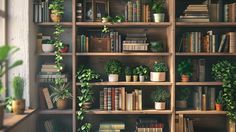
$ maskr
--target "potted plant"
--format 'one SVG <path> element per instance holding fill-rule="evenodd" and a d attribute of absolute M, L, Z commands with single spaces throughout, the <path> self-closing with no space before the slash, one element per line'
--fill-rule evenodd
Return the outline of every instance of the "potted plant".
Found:
<path fill-rule="evenodd" d="M 155 62 L 153 66 L 153 68 L 154 72 L 151 72 L 150 75 L 150 80 L 152 81 L 156 81 L 160 82 L 161 81 L 165 81 L 166 79 L 166 73 L 168 70 L 168 68 L 164 63 L 160 62 L 161 63 Z"/>
<path fill-rule="evenodd" d="M 154 92 L 151 93 L 151 98 L 152 100 L 155 104 L 155 109 L 158 110 L 164 110 L 166 106 L 166 101 L 169 99 L 170 95 L 169 91 L 167 89 L 160 87 L 161 88 L 157 88 Z"/>
<path fill-rule="evenodd" d="M 70 99 L 72 98 L 71 89 L 70 84 L 69 83 L 65 83 L 65 82 L 61 84 L 56 84 L 53 86 L 51 86 L 52 90 L 52 93 L 51 96 L 54 104 L 55 102 L 58 110 L 59 109 L 62 110 L 67 109 L 69 100 Z"/>
<path fill-rule="evenodd" d="M 51 14 L 50 16 L 52 21 L 55 22 L 60 22 L 62 18 L 62 16 L 64 13 L 64 8 L 63 3 L 64 5 L 64 0 L 52 0 L 51 4 L 49 6 L 50 11 L 51 9 Z"/>
<path fill-rule="evenodd" d="M 105 70 L 108 75 L 108 81 L 111 82 L 118 82 L 119 78 L 119 74 L 121 73 L 122 69 L 122 67 L 121 62 L 120 62 L 117 60 L 112 60 L 108 61 L 105 65 Z"/>
<path fill-rule="evenodd" d="M 137 82 L 138 80 L 138 73 L 137 68 L 133 68 L 132 72 L 133 74 L 133 82 Z"/>
<path fill-rule="evenodd" d="M 42 40 L 42 51 L 46 53 L 54 52 L 55 48 L 54 47 L 54 41 L 49 39 L 44 39 L 46 40 Z"/>
<path fill-rule="evenodd" d="M 219 91 L 219 93 L 215 103 L 216 111 L 222 111 L 223 109 L 223 92 L 221 91 Z"/>
<path fill-rule="evenodd" d="M 176 108 L 184 109 L 187 108 L 187 101 L 191 93 L 191 89 L 189 88 L 180 88 L 176 89 L 176 97 L 177 95 L 176 100 Z"/>
<path fill-rule="evenodd" d="M 125 68 L 125 74 L 126 82 L 131 82 L 131 79 L 132 71 L 131 67 L 127 66 Z"/>
<path fill-rule="evenodd" d="M 154 42 L 150 42 L 150 50 L 153 52 L 163 52 L 164 51 L 163 42 L 161 41 L 152 41 Z"/>
<path fill-rule="evenodd" d="M 149 73 L 149 68 L 147 66 L 143 65 L 136 67 L 137 68 L 137 72 L 139 76 L 139 80 L 140 82 L 144 82 L 145 80 L 145 76 L 146 78 Z"/>
<path fill-rule="evenodd" d="M 178 65 L 178 69 L 177 70 L 179 73 L 181 77 L 182 82 L 188 82 L 189 81 L 191 76 L 192 76 L 192 64 L 190 59 L 186 60 L 185 60 L 179 63 Z"/>
<path fill-rule="evenodd" d="M 18 60 L 14 62 L 10 65 L 7 65 L 6 62 L 9 58 L 10 56 L 11 55 L 18 51 L 20 49 L 6 45 L 4 46 L 0 46 L 0 92 L 3 92 L 4 88 L 3 87 L 2 78 L 5 74 L 8 71 L 6 70 L 10 71 L 9 70 L 22 64 L 23 62 L 22 60 Z M 5 101 L 0 101 L 0 127 L 1 129 L 3 125 L 4 111 L 4 104 L 3 102 Z"/>
<path fill-rule="evenodd" d="M 150 5 L 153 12 L 154 20 L 154 22 L 164 22 L 165 15 L 164 11 L 165 1 L 163 0 L 149 0 L 149 5 Z"/>
<path fill-rule="evenodd" d="M 13 87 L 14 97 L 13 97 L 14 99 L 12 103 L 13 113 L 18 114 L 23 114 L 25 110 L 25 99 L 23 99 L 24 86 L 24 82 L 23 78 L 19 77 L 21 76 L 16 76 L 15 78 L 14 76 L 13 83 Z"/>
<path fill-rule="evenodd" d="M 69 50 L 69 44 L 63 44 L 63 48 L 61 49 L 60 50 L 61 53 L 67 53 Z"/>

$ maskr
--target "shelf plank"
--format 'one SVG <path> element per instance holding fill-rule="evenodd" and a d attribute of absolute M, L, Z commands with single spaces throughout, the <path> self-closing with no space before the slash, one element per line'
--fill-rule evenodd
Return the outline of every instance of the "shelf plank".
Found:
<path fill-rule="evenodd" d="M 236 56 L 236 53 L 188 53 L 185 52 L 181 53 L 176 53 L 176 56 Z"/>
<path fill-rule="evenodd" d="M 107 53 L 102 52 L 104 53 L 99 52 L 101 53 L 97 52 L 91 52 L 89 53 L 76 53 L 77 56 L 168 56 L 173 54 L 169 53 L 157 53 L 141 52 L 129 52 L 117 53 L 105 52 Z"/>
<path fill-rule="evenodd" d="M 179 27 L 236 27 L 236 22 L 176 22 L 176 26 Z"/>
<path fill-rule="evenodd" d="M 36 25 L 41 26 L 54 26 L 57 24 L 53 22 L 43 22 L 41 23 L 36 23 Z M 72 26 L 72 22 L 60 22 L 60 25 L 65 26 Z"/>
<path fill-rule="evenodd" d="M 157 85 L 165 86 L 169 86 L 173 84 L 170 82 L 97 82 L 95 83 L 91 83 L 91 85 L 96 86 L 159 86 Z M 80 83 L 77 83 L 77 85 L 80 85 Z"/>
<path fill-rule="evenodd" d="M 124 114 L 122 115 L 127 114 L 131 115 L 134 114 L 141 114 L 139 115 L 144 114 L 172 114 L 172 111 L 170 110 L 153 110 L 155 109 L 149 110 L 141 110 L 125 111 L 102 111 L 98 109 L 94 109 L 96 110 L 89 110 L 88 109 L 87 114 L 104 115 L 108 115 L 113 114 L 121 115 Z"/>
<path fill-rule="evenodd" d="M 70 115 L 71 114 L 72 116 L 73 111 L 72 113 L 72 109 L 64 110 L 60 110 L 55 109 L 51 110 L 39 110 L 39 114 L 44 115 Z"/>
<path fill-rule="evenodd" d="M 105 25 L 107 25 L 109 27 L 167 27 L 171 25 L 171 23 L 169 22 L 163 22 L 159 23 L 151 22 L 129 22 L 115 23 L 107 22 L 109 23 L 105 23 Z M 102 27 L 104 24 L 104 23 L 100 22 L 77 22 L 76 25 L 80 27 Z"/>
<path fill-rule="evenodd" d="M 221 86 L 222 84 L 222 82 L 176 82 L 176 85 L 183 86 Z"/>
<path fill-rule="evenodd" d="M 36 53 L 40 56 L 55 56 L 55 53 Z M 62 56 L 71 56 L 73 54 L 71 53 L 62 53 Z"/>
<path fill-rule="evenodd" d="M 192 114 L 190 115 L 194 114 L 198 114 L 201 115 L 199 114 L 211 115 L 215 115 L 219 114 L 220 116 L 220 114 L 224 115 L 227 113 L 225 111 L 221 111 L 211 110 L 206 111 L 196 110 L 183 110 L 181 111 L 176 111 L 176 114 L 190 114 L 188 115 Z"/>

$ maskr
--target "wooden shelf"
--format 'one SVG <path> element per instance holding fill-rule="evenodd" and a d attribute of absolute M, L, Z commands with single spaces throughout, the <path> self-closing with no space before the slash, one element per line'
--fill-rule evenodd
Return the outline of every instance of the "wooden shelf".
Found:
<path fill-rule="evenodd" d="M 176 82 L 176 85 L 181 86 L 221 86 L 222 84 L 222 82 Z"/>
<path fill-rule="evenodd" d="M 43 22 L 41 23 L 36 23 L 36 25 L 41 26 L 54 26 L 57 24 L 53 22 Z M 72 26 L 72 22 L 60 22 L 61 25 L 67 27 L 68 27 Z"/>
<path fill-rule="evenodd" d="M 77 56 L 168 56 L 173 54 L 171 53 L 158 53 L 142 52 L 130 52 L 116 53 L 112 53 L 108 52 L 104 53 L 95 52 L 92 52 L 88 53 L 76 53 Z"/>
<path fill-rule="evenodd" d="M 186 53 L 176 53 L 176 56 L 236 56 L 236 53 L 188 53 L 184 52 Z"/>
<path fill-rule="evenodd" d="M 108 22 L 110 23 L 105 23 L 105 25 L 107 25 L 109 27 L 167 27 L 171 25 L 171 23 L 169 22 L 163 22 L 159 23 L 151 22 L 126 22 L 118 23 L 114 23 Z M 77 22 L 76 25 L 80 27 L 103 27 L 104 23 L 100 22 Z"/>
<path fill-rule="evenodd" d="M 206 111 L 194 110 L 184 110 L 180 111 L 176 111 L 176 114 L 190 114 L 188 115 L 197 114 L 201 115 L 199 114 L 213 115 L 220 114 L 218 115 L 223 114 L 224 115 L 227 113 L 224 111 L 220 111 L 210 110 Z"/>
<path fill-rule="evenodd" d="M 98 86 L 158 86 L 156 85 L 169 86 L 173 84 L 170 82 L 98 82 L 94 83 L 91 83 L 91 85 Z M 80 85 L 80 83 L 77 83 L 77 85 Z"/>
<path fill-rule="evenodd" d="M 141 110 L 125 111 L 107 111 L 95 110 L 91 110 L 87 111 L 87 114 L 89 114 L 103 115 L 116 114 L 120 115 L 124 114 L 122 115 L 126 114 L 130 115 L 135 114 L 139 114 L 139 115 L 143 114 L 147 115 L 145 114 L 172 114 L 172 111 L 170 110 L 157 110 L 151 109 L 153 110 Z"/>
<path fill-rule="evenodd" d="M 236 27 L 236 22 L 176 22 L 176 26 L 179 27 Z"/>
<path fill-rule="evenodd" d="M 36 53 L 40 56 L 55 56 L 55 53 Z M 62 56 L 71 56 L 73 54 L 71 53 L 62 53 Z"/>
<path fill-rule="evenodd" d="M 72 116 L 73 113 L 71 109 L 65 110 L 60 110 L 54 109 L 52 110 L 40 110 L 38 113 L 42 115 L 70 115 L 71 114 Z"/>

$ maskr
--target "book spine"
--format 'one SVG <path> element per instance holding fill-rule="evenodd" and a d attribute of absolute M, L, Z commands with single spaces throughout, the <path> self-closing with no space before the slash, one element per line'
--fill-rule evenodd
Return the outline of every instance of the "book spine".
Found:
<path fill-rule="evenodd" d="M 206 94 L 202 94 L 202 110 L 205 111 L 207 110 L 207 99 Z"/>
<path fill-rule="evenodd" d="M 142 6 L 142 22 L 146 22 L 146 5 L 144 3 Z"/>
<path fill-rule="evenodd" d="M 224 22 L 229 22 L 228 19 L 228 5 L 226 3 L 224 6 Z"/>
<path fill-rule="evenodd" d="M 100 110 L 104 110 L 104 91 L 100 91 Z"/>
<path fill-rule="evenodd" d="M 125 88 L 123 86 L 121 89 L 121 99 L 122 97 L 121 102 L 122 104 L 121 107 L 122 105 L 121 110 L 127 110 L 126 103 L 126 95 Z"/>
<path fill-rule="evenodd" d="M 107 96 L 108 100 L 107 98 L 108 102 L 107 100 L 108 104 L 107 102 L 107 108 L 108 110 L 112 110 L 112 89 L 110 88 L 108 88 L 108 93 L 107 91 L 108 94 Z"/>
<path fill-rule="evenodd" d="M 115 110 L 115 88 L 110 89 L 112 90 L 111 93 L 112 91 L 111 96 L 111 103 L 112 101 L 111 105 L 112 109 L 110 110 Z"/>
<path fill-rule="evenodd" d="M 104 110 L 108 110 L 108 88 L 104 88 Z"/>
<path fill-rule="evenodd" d="M 142 90 L 138 90 L 138 110 L 142 110 Z"/>
<path fill-rule="evenodd" d="M 131 22 L 132 22 L 133 16 L 133 6 L 131 1 L 129 1 L 128 4 L 128 21 Z"/>
<path fill-rule="evenodd" d="M 45 96 L 46 103 L 48 107 L 48 109 L 53 109 L 53 104 L 51 99 L 50 96 L 48 89 L 49 88 L 43 88 L 44 98 Z"/>
<path fill-rule="evenodd" d="M 119 110 L 119 89 L 117 87 L 115 90 L 115 110 Z"/>
<path fill-rule="evenodd" d="M 128 5 L 126 5 L 125 8 L 125 21 L 128 22 Z"/>
<path fill-rule="evenodd" d="M 137 22 L 141 22 L 141 4 L 140 0 L 138 0 L 136 1 L 137 9 Z"/>
<path fill-rule="evenodd" d="M 132 14 L 133 18 L 133 20 L 132 18 L 133 22 L 137 22 L 137 5 L 135 1 L 133 4 L 133 13 L 132 11 L 133 15 Z"/>
<path fill-rule="evenodd" d="M 229 34 L 229 53 L 236 53 L 236 43 L 235 45 L 236 41 L 236 32 L 231 32 L 227 33 Z"/>
<path fill-rule="evenodd" d="M 205 80 L 205 59 L 199 59 L 199 80 L 200 82 L 204 82 Z"/>

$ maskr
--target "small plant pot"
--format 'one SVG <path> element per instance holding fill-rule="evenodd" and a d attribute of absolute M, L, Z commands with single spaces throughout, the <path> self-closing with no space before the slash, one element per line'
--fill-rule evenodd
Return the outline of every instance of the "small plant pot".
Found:
<path fill-rule="evenodd" d="M 184 82 L 189 82 L 190 79 L 188 75 L 182 75 L 181 77 L 181 81 Z"/>
<path fill-rule="evenodd" d="M 53 44 L 42 44 L 42 51 L 46 53 L 49 53 L 54 52 L 55 49 Z"/>
<path fill-rule="evenodd" d="M 154 22 L 164 22 L 165 14 L 163 13 L 157 13 L 153 14 L 154 16 Z"/>
<path fill-rule="evenodd" d="M 52 21 L 55 22 L 60 22 L 62 18 L 62 15 L 52 14 L 50 16 Z"/>
<path fill-rule="evenodd" d="M 108 81 L 111 82 L 118 82 L 119 78 L 119 75 L 117 74 L 109 74 L 108 77 Z"/>
<path fill-rule="evenodd" d="M 25 108 L 25 100 L 23 99 L 16 99 L 18 100 L 13 100 L 12 105 L 12 109 L 14 114 L 24 114 Z"/>
<path fill-rule="evenodd" d="M 139 80 L 140 82 L 144 82 L 145 80 L 145 76 L 139 76 Z"/>
<path fill-rule="evenodd" d="M 176 108 L 182 109 L 186 109 L 187 107 L 187 101 L 185 100 L 177 100 L 176 103 Z"/>
<path fill-rule="evenodd" d="M 150 80 L 153 81 L 162 82 L 166 80 L 166 73 L 164 72 L 151 72 L 150 75 Z"/>
<path fill-rule="evenodd" d="M 67 53 L 69 50 L 69 45 L 68 44 L 64 44 L 64 48 L 63 48 L 59 51 L 62 53 Z"/>
<path fill-rule="evenodd" d="M 165 110 L 165 102 L 155 102 L 155 109 L 158 110 Z"/>
<path fill-rule="evenodd" d="M 163 52 L 163 42 L 161 41 L 156 41 L 154 42 L 150 42 L 150 50 L 153 52 Z"/>
<path fill-rule="evenodd" d="M 138 80 L 138 76 L 137 75 L 133 75 L 133 82 L 137 82 Z"/>
<path fill-rule="evenodd" d="M 108 18 L 104 17 L 102 17 L 102 23 L 105 23 L 109 21 Z"/>
<path fill-rule="evenodd" d="M 4 112 L 4 105 L 2 104 L 0 104 L 0 128 L 4 127 L 3 126 Z"/>
<path fill-rule="evenodd" d="M 91 108 L 92 104 L 91 102 L 85 102 L 82 106 L 82 108 L 86 109 L 86 110 Z"/>
<path fill-rule="evenodd" d="M 131 82 L 131 76 L 130 75 L 126 75 L 125 79 L 126 77 L 126 82 Z"/>
<path fill-rule="evenodd" d="M 215 104 L 216 111 L 222 111 L 223 109 L 222 104 Z"/>
<path fill-rule="evenodd" d="M 57 109 L 62 110 L 67 109 L 68 104 L 68 100 L 66 99 L 59 99 L 56 103 Z"/>

